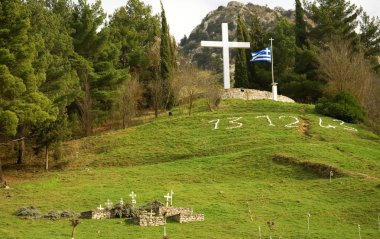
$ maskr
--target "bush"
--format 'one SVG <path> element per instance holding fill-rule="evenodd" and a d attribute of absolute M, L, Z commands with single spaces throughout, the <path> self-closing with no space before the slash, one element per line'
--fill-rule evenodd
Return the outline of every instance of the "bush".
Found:
<path fill-rule="evenodd" d="M 366 119 L 366 114 L 355 97 L 350 94 L 345 92 L 341 92 L 334 96 L 324 97 L 318 100 L 315 108 L 317 113 L 339 119 L 349 123 L 355 123 L 364 122 Z"/>

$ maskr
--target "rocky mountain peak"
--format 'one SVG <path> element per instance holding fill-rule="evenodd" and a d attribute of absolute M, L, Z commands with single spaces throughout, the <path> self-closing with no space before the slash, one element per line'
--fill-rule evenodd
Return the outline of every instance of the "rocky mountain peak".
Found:
<path fill-rule="evenodd" d="M 201 48 L 199 43 L 203 40 L 214 41 L 219 41 L 222 39 L 221 32 L 221 23 L 228 23 L 229 27 L 229 41 L 235 41 L 237 37 L 236 31 L 237 29 L 237 18 L 239 14 L 242 17 L 248 27 L 252 25 L 255 18 L 257 17 L 266 31 L 272 28 L 280 18 L 285 18 L 291 21 L 294 21 L 294 11 L 290 10 L 285 10 L 279 7 L 272 9 L 266 6 L 255 5 L 251 3 L 245 4 L 235 1 L 231 1 L 225 6 L 220 6 L 206 15 L 198 26 L 194 28 L 189 37 L 181 40 L 181 47 L 183 52 L 188 55 L 201 66 L 207 69 L 218 71 L 218 72 L 222 70 L 222 63 L 220 62 L 221 54 L 220 49 Z"/>

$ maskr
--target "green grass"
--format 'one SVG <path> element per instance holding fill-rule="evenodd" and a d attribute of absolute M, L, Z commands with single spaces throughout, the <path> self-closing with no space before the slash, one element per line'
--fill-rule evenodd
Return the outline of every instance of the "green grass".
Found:
<path fill-rule="evenodd" d="M 313 114 L 313 105 L 287 104 L 265 101 L 248 101 L 228 100 L 215 112 L 207 112 L 200 105 L 192 116 L 185 116 L 174 110 L 174 117 L 165 117 L 151 123 L 125 130 L 114 132 L 67 143 L 68 170 L 40 174 L 29 181 L 19 181 L 8 191 L 0 191 L 0 238 L 69 238 L 71 230 L 69 221 L 23 220 L 13 215 L 20 206 L 36 205 L 44 214 L 50 210 L 69 209 L 80 212 L 92 209 L 109 199 L 116 201 L 122 197 L 126 199 L 131 191 L 137 192 L 138 204 L 156 200 L 164 201 L 163 195 L 174 189 L 174 206 L 193 207 L 194 211 L 205 214 L 205 222 L 186 224 L 169 223 L 167 228 L 170 238 L 259 238 L 258 229 L 260 225 L 264 238 L 304 238 L 327 239 L 358 238 L 358 224 L 361 224 L 362 239 L 380 239 L 377 216 L 380 211 L 380 139 L 361 125 L 347 125 L 357 128 L 358 132 L 349 131 L 340 126 L 334 129 L 320 128 L 319 123 L 320 116 L 325 124 L 340 125 L 329 118 Z M 81 220 L 75 238 L 162 238 L 163 228 L 143 228 L 116 220 Z M 289 157 L 304 162 L 319 163 L 339 169 L 345 176 L 336 178 L 332 181 L 300 166 L 274 163 L 272 159 L 277 156 Z M 292 118 L 279 119 L 280 116 L 295 116 L 307 123 L 309 128 L 304 132 L 297 128 L 287 128 L 283 126 L 293 122 Z M 237 129 L 226 129 L 235 125 L 228 122 L 230 117 L 242 117 L 239 121 L 244 125 Z M 276 126 L 268 126 L 267 120 L 256 116 L 268 115 Z M 214 124 L 208 122 L 220 118 L 219 130 L 213 130 Z M 307 215 L 310 211 L 310 232 L 307 232 Z M 276 224 L 271 232 L 267 225 L 268 220 Z"/>

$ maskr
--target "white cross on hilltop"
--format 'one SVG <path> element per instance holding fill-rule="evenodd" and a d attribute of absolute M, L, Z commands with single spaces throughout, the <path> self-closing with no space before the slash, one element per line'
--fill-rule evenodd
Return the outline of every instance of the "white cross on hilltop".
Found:
<path fill-rule="evenodd" d="M 250 48 L 250 43 L 248 42 L 229 42 L 228 35 L 228 24 L 226 23 L 222 23 L 222 40 L 221 42 L 213 41 L 201 41 L 201 46 L 206 47 L 212 47 L 223 48 L 223 52 L 224 84 L 224 88 L 226 89 L 230 89 L 230 73 L 229 52 L 229 48 Z"/>

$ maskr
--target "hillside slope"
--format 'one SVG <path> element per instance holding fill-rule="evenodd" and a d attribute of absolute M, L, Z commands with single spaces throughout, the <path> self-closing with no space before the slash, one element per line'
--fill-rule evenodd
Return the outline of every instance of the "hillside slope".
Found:
<path fill-rule="evenodd" d="M 198 111 L 192 116 L 183 116 L 176 110 L 173 117 L 162 118 L 154 122 L 128 129 L 70 142 L 66 146 L 69 170 L 52 172 L 30 181 L 16 184 L 11 191 L 0 191 L 0 238 L 55 238 L 69 238 L 70 229 L 68 221 L 23 221 L 13 215 L 19 207 L 32 204 L 39 207 L 44 212 L 55 209 L 69 209 L 80 211 L 92 209 L 109 199 L 116 201 L 133 191 L 137 193 L 138 204 L 155 200 L 165 201 L 162 196 L 173 188 L 175 206 L 193 207 L 196 212 L 206 213 L 205 222 L 182 225 L 169 223 L 167 227 L 169 238 L 258 238 L 260 226 L 262 238 L 333 238 L 337 239 L 357 237 L 360 223 L 362 238 L 379 238 L 377 216 L 380 209 L 380 138 L 359 125 L 347 125 L 313 113 L 313 106 L 297 104 L 287 104 L 269 101 L 252 101 L 226 100 L 217 112 L 206 112 L 198 101 Z M 76 238 L 161 238 L 163 228 L 142 228 L 129 224 L 116 224 L 115 220 L 95 221 L 84 220 L 78 227 Z M 306 230 L 308 213 L 310 213 L 310 231 Z M 330 170 L 334 173 L 330 183 Z M 268 222 L 275 224 L 269 227 Z"/>
<path fill-rule="evenodd" d="M 227 100 L 220 110 L 216 112 L 199 112 L 193 116 L 179 116 L 164 118 L 154 122 L 122 131 L 113 132 L 100 136 L 87 138 L 77 141 L 74 145 L 80 148 L 68 150 L 72 152 L 79 151 L 81 156 L 77 161 L 73 155 L 71 163 L 86 167 L 113 165 L 129 166 L 178 160 L 196 157 L 216 156 L 230 154 L 242 155 L 262 152 L 271 157 L 282 155 L 308 161 L 325 163 L 348 173 L 361 173 L 380 178 L 380 150 L 379 137 L 360 126 L 344 125 L 331 119 L 314 114 L 313 106 L 298 104 L 286 104 L 269 101 L 253 101 Z M 217 130 L 214 126 L 219 119 Z M 268 118 L 262 116 L 268 116 L 273 125 L 269 123 Z M 236 118 L 236 122 L 230 122 Z"/>

